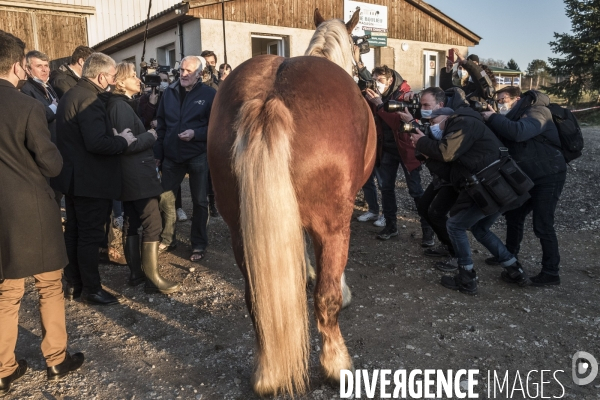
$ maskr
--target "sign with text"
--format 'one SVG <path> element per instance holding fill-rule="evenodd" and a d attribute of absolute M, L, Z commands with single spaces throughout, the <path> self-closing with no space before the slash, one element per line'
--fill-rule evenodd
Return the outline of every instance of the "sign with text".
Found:
<path fill-rule="evenodd" d="M 360 7 L 360 13 L 359 22 L 352 32 L 352 35 L 356 36 L 371 35 L 369 42 L 370 46 L 377 47 L 387 46 L 388 20 L 388 11 L 386 6 L 372 4 L 348 0 L 344 0 L 344 20 L 349 21 L 356 9 Z"/>

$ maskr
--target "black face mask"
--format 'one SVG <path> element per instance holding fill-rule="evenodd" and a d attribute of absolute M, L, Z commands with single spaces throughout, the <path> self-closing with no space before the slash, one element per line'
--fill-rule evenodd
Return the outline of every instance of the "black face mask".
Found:
<path fill-rule="evenodd" d="M 116 85 L 112 85 L 110 84 L 106 87 L 105 91 L 109 92 L 114 93 L 115 89 L 116 89 Z"/>
<path fill-rule="evenodd" d="M 28 80 L 19 80 L 16 87 L 18 90 L 22 90 L 21 89 L 27 81 Z"/>

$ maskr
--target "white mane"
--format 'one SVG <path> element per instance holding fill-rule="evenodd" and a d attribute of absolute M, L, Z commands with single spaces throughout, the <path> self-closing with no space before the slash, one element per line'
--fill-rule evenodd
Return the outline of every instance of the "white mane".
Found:
<path fill-rule="evenodd" d="M 305 53 L 306 56 L 314 56 L 323 57 L 337 64 L 352 76 L 353 57 L 352 54 L 352 44 L 345 24 L 339 19 L 332 19 L 321 23 L 317 28 Z"/>

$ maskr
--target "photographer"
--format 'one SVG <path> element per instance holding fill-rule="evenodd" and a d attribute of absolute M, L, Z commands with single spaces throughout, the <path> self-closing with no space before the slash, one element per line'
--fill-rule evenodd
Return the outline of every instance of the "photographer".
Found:
<path fill-rule="evenodd" d="M 429 158 L 451 164 L 450 181 L 460 193 L 450 212 L 450 217 L 447 222 L 447 231 L 458 260 L 458 274 L 454 276 L 443 276 L 441 282 L 443 286 L 469 294 L 477 294 L 477 283 L 467 231 L 471 229 L 472 235 L 495 256 L 505 268 L 501 275 L 503 280 L 523 286 L 530 284 L 518 261 L 506 248 L 501 240 L 489 229 L 503 211 L 500 207 L 493 211 L 484 212 L 471 198 L 466 189 L 469 182 L 467 177 L 471 177 L 500 159 L 502 155 L 501 150 L 502 144 L 484 123 L 480 114 L 470 108 L 464 107 L 455 111 L 454 115 L 438 124 L 442 134 L 441 141 L 426 136 L 419 130 L 411 136 L 418 151 Z M 504 207 L 516 206 L 512 203 Z"/>
<path fill-rule="evenodd" d="M 497 92 L 497 99 L 502 115 L 489 111 L 482 114 L 488 125 L 504 144 L 513 158 L 534 183 L 534 187 L 529 192 L 531 198 L 519 208 L 510 211 L 505 214 L 507 225 L 506 246 L 513 254 L 518 255 L 523 235 L 525 217 L 533 211 L 533 228 L 535 235 L 539 238 L 542 249 L 542 271 L 531 279 L 533 286 L 560 285 L 559 268 L 560 259 L 558 243 L 554 227 L 554 218 L 556 207 L 566 179 L 566 164 L 560 149 L 560 139 L 550 111 L 547 107 L 550 103 L 548 96 L 537 91 L 528 91 L 522 96 L 519 87 L 506 87 Z M 498 261 L 492 258 L 485 261 L 491 264 Z"/>
<path fill-rule="evenodd" d="M 479 57 L 473 54 L 464 59 L 457 48 L 452 49 L 457 59 L 454 64 L 449 58 L 447 61 L 446 68 L 443 68 L 440 74 L 440 87 L 445 90 L 455 87 L 460 87 L 465 93 L 468 100 L 487 101 L 492 100 L 495 94 L 495 88 L 497 84 L 494 75 L 486 65 L 479 65 Z M 456 64 L 456 71 L 453 69 Z"/>
<path fill-rule="evenodd" d="M 418 205 L 419 198 L 423 195 L 420 176 L 421 162 L 415 158 L 415 150 L 408 134 L 399 131 L 402 121 L 401 117 L 395 113 L 389 113 L 379 106 L 385 101 L 402 99 L 405 93 L 410 92 L 410 87 L 400 74 L 384 65 L 373 70 L 372 76 L 377 86 L 377 91 L 368 88 L 364 91 L 366 99 L 371 103 L 377 128 L 378 140 L 378 155 L 380 155 L 380 163 L 377 169 L 381 189 L 383 212 L 386 222 L 386 226 L 378 235 L 378 239 L 385 240 L 398 235 L 396 223 L 397 219 L 397 208 L 395 191 L 398 167 L 402 166 L 410 195 Z M 433 246 L 433 231 L 422 215 L 420 219 L 423 236 L 421 244 L 424 248 Z"/>
<path fill-rule="evenodd" d="M 158 87 L 151 86 L 151 91 L 142 95 L 139 99 L 139 103 L 137 109 L 137 113 L 144 125 L 146 129 L 156 129 L 156 112 L 163 93 L 170 83 L 169 76 L 167 72 L 160 72 L 159 75 L 161 81 Z"/>

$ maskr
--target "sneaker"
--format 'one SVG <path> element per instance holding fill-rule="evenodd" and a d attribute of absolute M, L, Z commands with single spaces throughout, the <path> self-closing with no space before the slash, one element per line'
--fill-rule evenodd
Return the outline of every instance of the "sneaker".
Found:
<path fill-rule="evenodd" d="M 115 229 L 122 230 L 124 219 L 123 221 L 123 216 L 119 216 L 115 218 L 113 218 L 113 225 Z"/>
<path fill-rule="evenodd" d="M 450 253 L 446 247 L 442 245 L 435 248 L 426 248 L 423 252 L 424 255 L 428 257 L 446 257 L 450 256 Z"/>
<path fill-rule="evenodd" d="M 378 219 L 378 215 L 369 211 L 357 217 L 357 220 L 360 222 L 365 222 L 369 221 L 376 220 Z"/>
<path fill-rule="evenodd" d="M 454 290 L 458 290 L 462 293 L 473 295 L 477 294 L 478 291 L 477 286 L 477 277 L 475 269 L 465 270 L 463 266 L 458 266 L 458 273 L 454 276 L 443 276 L 441 279 L 441 284 L 445 287 Z"/>
<path fill-rule="evenodd" d="M 539 273 L 539 274 L 531 278 L 530 277 L 531 285 L 534 286 L 538 287 L 545 286 L 556 285 L 560 285 L 560 277 L 557 275 L 552 275 L 542 272 Z"/>
<path fill-rule="evenodd" d="M 501 277 L 505 282 L 510 283 L 514 283 L 521 287 L 529 286 L 531 282 L 522 268 L 521 264 L 517 260 L 515 263 L 507 267 L 504 267 L 504 271 L 501 273 Z"/>
<path fill-rule="evenodd" d="M 434 264 L 435 268 L 441 271 L 445 272 L 449 272 L 456 271 L 458 268 L 458 263 L 457 258 L 450 258 L 449 260 L 437 262 Z"/>
<path fill-rule="evenodd" d="M 176 211 L 177 217 L 177 221 L 186 221 L 188 218 L 186 214 L 182 208 L 178 208 Z"/>
<path fill-rule="evenodd" d="M 380 215 L 374 223 L 373 221 L 373 225 L 377 227 L 385 227 L 386 225 L 386 220 L 384 216 L 382 215 Z"/>
<path fill-rule="evenodd" d="M 488 265 L 495 266 L 501 265 L 496 257 L 490 257 L 485 259 L 485 263 Z"/>
<path fill-rule="evenodd" d="M 434 236 L 434 232 L 432 228 L 428 227 L 424 228 L 422 228 L 422 234 L 421 247 L 425 248 L 432 247 L 435 245 Z"/>
<path fill-rule="evenodd" d="M 378 238 L 382 240 L 389 240 L 391 237 L 398 236 L 398 231 L 396 225 L 390 225 L 385 227 L 382 231 L 381 230 L 377 236 L 377 238 Z"/>

